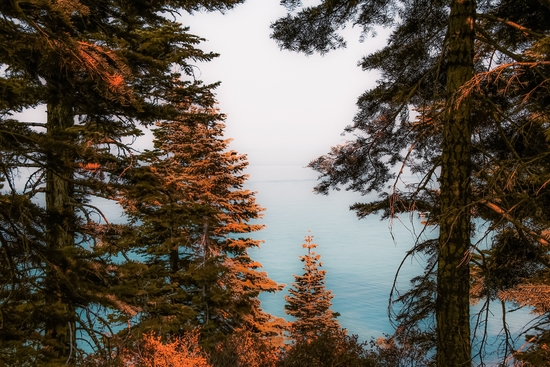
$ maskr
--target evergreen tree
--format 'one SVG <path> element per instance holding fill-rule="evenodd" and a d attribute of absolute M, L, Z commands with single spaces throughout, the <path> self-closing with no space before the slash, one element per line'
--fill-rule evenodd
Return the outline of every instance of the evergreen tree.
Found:
<path fill-rule="evenodd" d="M 548 114 L 548 55 L 548 5 L 546 1 L 432 1 L 365 0 L 357 2 L 325 1 L 316 6 L 302 8 L 273 24 L 273 36 L 283 48 L 307 53 L 318 52 L 323 53 L 345 45 L 345 40 L 336 33 L 349 22 L 362 28 L 366 35 L 378 26 L 393 26 L 393 32 L 386 47 L 364 58 L 359 64 L 366 70 L 379 70 L 382 74 L 377 86 L 360 97 L 358 103 L 359 111 L 353 124 L 345 130 L 354 133 L 354 140 L 333 148 L 330 153 L 313 161 L 310 166 L 322 173 L 317 190 L 324 193 L 341 185 L 364 194 L 374 191 L 381 194 L 381 201 L 351 206 L 362 217 L 383 209 L 385 217 L 405 211 L 427 210 L 433 213 L 429 220 L 440 225 L 439 242 L 419 243 L 410 253 L 425 252 L 430 256 L 425 275 L 414 280 L 419 286 L 401 300 L 407 304 L 400 316 L 400 322 L 426 321 L 435 310 L 437 321 L 437 357 L 439 366 L 469 365 L 471 357 L 469 338 L 469 255 L 479 250 L 470 244 L 471 212 L 490 222 L 489 228 L 514 232 L 531 254 L 541 254 L 540 246 L 546 242 L 544 231 L 548 223 L 543 215 L 547 192 L 546 158 L 548 151 L 545 134 Z M 396 182 L 407 170 L 419 176 L 419 182 L 400 190 Z M 501 240 L 510 236 L 497 236 L 493 237 L 495 249 L 508 247 Z M 491 262 L 488 256 L 482 256 L 481 266 L 487 275 Z M 292 12 L 301 5 L 301 1 L 282 1 Z M 544 267 L 544 257 L 538 257 L 538 267 Z M 526 150 L 526 141 L 533 141 L 534 146 Z"/>
<path fill-rule="evenodd" d="M 225 9 L 240 1 L 172 1 L 168 2 L 68 1 L 3 1 L 0 6 L 2 39 L 0 43 L 1 137 L 2 178 L 5 184 L 1 199 L 1 228 L 2 264 L 0 297 L 3 326 L 1 330 L 0 358 L 8 365 L 74 364 L 78 353 L 83 352 L 76 340 L 83 337 L 92 344 L 99 344 L 109 321 L 103 322 L 105 313 L 118 312 L 124 314 L 125 307 L 109 287 L 122 277 L 112 256 L 123 249 L 113 246 L 100 246 L 112 228 L 98 220 L 104 215 L 92 204 L 91 197 L 114 198 L 119 178 L 132 163 L 133 155 L 124 138 L 139 136 L 138 124 L 146 125 L 175 115 L 179 109 L 169 102 L 174 95 L 194 98 L 203 88 L 198 82 L 184 81 L 192 72 L 191 61 L 211 59 L 214 55 L 201 52 L 194 47 L 200 40 L 162 14 L 178 10 Z M 43 105 L 47 106 L 47 116 L 44 122 L 25 122 L 10 118 L 13 113 Z"/>
<path fill-rule="evenodd" d="M 285 312 L 295 318 L 290 327 L 290 337 L 297 343 L 304 342 L 310 342 L 323 335 L 330 335 L 341 330 L 339 323 L 336 319 L 338 314 L 330 309 L 333 296 L 331 291 L 326 289 L 325 282 L 326 271 L 318 269 L 323 265 L 320 261 L 320 256 L 313 251 L 317 246 L 313 241 L 313 236 L 305 236 L 305 242 L 302 246 L 307 249 L 307 255 L 299 257 L 304 264 L 303 271 L 303 275 L 294 275 L 295 282 L 289 290 L 289 295 L 284 297 L 286 298 Z"/>
<path fill-rule="evenodd" d="M 223 116 L 212 107 L 213 102 L 206 93 L 205 98 L 195 103 L 185 102 L 185 112 L 176 119 L 159 123 L 154 131 L 155 150 L 144 153 L 141 157 L 143 164 L 129 173 L 131 190 L 126 193 L 123 202 L 126 211 L 138 225 L 135 251 L 143 256 L 145 267 L 140 279 L 142 289 L 140 298 L 142 311 L 137 329 L 153 329 L 163 334 L 179 334 L 197 326 L 201 326 L 202 342 L 209 347 L 237 331 L 247 330 L 263 337 L 274 337 L 282 333 L 285 323 L 262 311 L 258 297 L 261 292 L 274 292 L 283 288 L 258 269 L 262 266 L 248 255 L 249 248 L 258 247 L 261 241 L 250 238 L 247 234 L 261 230 L 263 225 L 250 222 L 261 217 L 262 208 L 255 202 L 254 193 L 243 188 L 247 176 L 242 173 L 247 166 L 246 157 L 228 149 L 229 140 L 223 139 Z"/>

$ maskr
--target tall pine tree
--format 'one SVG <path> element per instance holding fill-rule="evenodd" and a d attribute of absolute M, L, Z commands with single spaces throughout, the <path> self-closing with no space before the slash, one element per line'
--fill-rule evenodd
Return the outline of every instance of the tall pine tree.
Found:
<path fill-rule="evenodd" d="M 261 292 L 274 292 L 283 288 L 258 269 L 262 266 L 249 257 L 249 249 L 259 246 L 261 241 L 250 238 L 248 234 L 262 229 L 264 225 L 252 223 L 261 217 L 262 208 L 255 202 L 254 193 L 242 187 L 247 177 L 243 172 L 247 165 L 246 157 L 228 149 L 229 140 L 223 138 L 223 116 L 213 108 L 211 95 L 205 94 L 204 99 L 193 102 L 183 101 L 185 111 L 174 120 L 159 122 L 153 132 L 155 137 L 155 149 L 144 153 L 140 158 L 142 165 L 129 173 L 131 190 L 126 193 L 123 202 L 126 211 L 138 226 L 135 252 L 142 256 L 145 267 L 140 278 L 142 288 L 138 306 L 142 309 L 136 329 L 152 329 L 165 335 L 176 334 L 200 326 L 203 344 L 210 347 L 235 332 L 247 330 L 262 337 L 276 337 L 282 333 L 284 322 L 262 311 L 258 297 Z"/>
<path fill-rule="evenodd" d="M 308 53 L 317 52 L 324 53 L 346 44 L 337 31 L 349 23 L 362 28 L 365 35 L 379 26 L 390 26 L 394 29 L 385 47 L 363 58 L 360 64 L 365 70 L 380 70 L 381 76 L 376 87 L 364 93 L 358 100 L 359 113 L 346 131 L 354 133 L 354 138 L 311 163 L 311 167 L 321 172 L 321 181 L 317 188 L 322 193 L 342 185 L 364 194 L 377 191 L 382 196 L 379 201 L 351 206 L 362 217 L 382 210 L 387 217 L 404 211 L 429 210 L 432 214 L 430 220 L 440 225 L 439 241 L 420 244 L 410 252 L 425 251 L 432 257 L 424 277 L 416 279 L 419 287 L 411 293 L 403 312 L 399 321 L 424 320 L 435 310 L 437 322 L 437 357 L 439 366 L 470 365 L 469 311 L 470 255 L 479 250 L 469 242 L 472 228 L 471 213 L 488 221 L 491 229 L 512 230 L 533 255 L 541 251 L 535 249 L 545 242 L 546 218 L 526 208 L 543 206 L 547 192 L 545 161 L 548 150 L 545 137 L 536 141 L 536 149 L 527 150 L 524 145 L 530 135 L 547 130 L 547 116 L 548 80 L 548 2 L 543 0 L 509 1 L 432 1 L 364 0 L 356 2 L 322 1 L 319 5 L 297 9 L 302 1 L 283 1 L 291 13 L 273 24 L 273 36 L 283 48 Z M 418 183 L 399 189 L 399 177 L 408 172 L 418 175 Z M 494 247 L 503 249 L 506 243 L 499 240 L 510 236 L 494 236 Z"/>

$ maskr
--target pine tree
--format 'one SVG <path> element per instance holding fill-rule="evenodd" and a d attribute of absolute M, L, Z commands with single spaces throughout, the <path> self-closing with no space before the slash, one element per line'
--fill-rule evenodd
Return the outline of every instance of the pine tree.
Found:
<path fill-rule="evenodd" d="M 309 235 L 305 237 L 305 242 L 302 246 L 307 249 L 307 254 L 299 258 L 304 264 L 303 271 L 303 275 L 294 275 L 295 281 L 289 291 L 289 295 L 285 296 L 286 301 L 285 312 L 296 319 L 290 325 L 290 336 L 296 343 L 312 341 L 323 335 L 328 335 L 340 331 L 340 327 L 339 323 L 336 319 L 338 314 L 330 309 L 332 305 L 331 301 L 333 297 L 332 292 L 326 289 L 325 282 L 326 271 L 318 269 L 323 266 L 320 260 L 320 256 L 313 251 L 317 246 L 313 241 L 313 236 Z"/>
<path fill-rule="evenodd" d="M 164 335 L 178 334 L 197 326 L 201 327 L 202 341 L 208 348 L 237 331 L 247 330 L 263 337 L 273 337 L 282 334 L 284 323 L 263 312 L 258 297 L 261 292 L 274 292 L 283 288 L 258 269 L 262 266 L 248 255 L 249 248 L 258 247 L 261 241 L 250 238 L 247 234 L 261 230 L 264 225 L 251 222 L 261 217 L 262 208 L 255 202 L 254 193 L 243 188 L 247 176 L 241 172 L 247 167 L 246 157 L 228 149 L 229 140 L 223 139 L 223 116 L 212 107 L 213 99 L 205 98 L 194 103 L 182 101 L 186 111 L 176 119 L 159 123 L 154 131 L 155 150 L 144 153 L 140 158 L 144 163 L 130 173 L 132 189 L 124 195 L 123 204 L 127 212 L 139 226 L 136 252 L 142 255 L 146 266 L 140 280 L 143 289 L 141 298 L 143 311 L 137 329 L 152 329 Z"/>
<path fill-rule="evenodd" d="M 424 251 L 431 257 L 424 276 L 414 280 L 418 287 L 409 294 L 410 299 L 398 298 L 408 304 L 400 315 L 401 320 L 426 321 L 435 310 L 437 317 L 437 353 L 439 366 L 469 365 L 470 361 L 468 299 L 470 254 L 479 250 L 470 244 L 471 212 L 490 222 L 490 229 L 512 229 L 532 253 L 540 253 L 535 249 L 546 241 L 543 235 L 547 220 L 529 209 L 545 205 L 547 176 L 544 161 L 548 151 L 547 144 L 535 138 L 536 149 L 526 150 L 525 143 L 544 129 L 549 105 L 540 102 L 548 100 L 548 5 L 546 1 L 391 1 L 363 0 L 358 2 L 324 1 L 316 6 L 300 8 L 302 1 L 282 1 L 293 12 L 273 24 L 273 36 L 283 48 L 306 53 L 318 52 L 323 53 L 345 45 L 345 40 L 337 32 L 349 22 L 363 29 L 365 36 L 379 26 L 393 26 L 387 46 L 363 58 L 359 64 L 366 70 L 380 70 L 381 76 L 376 87 L 364 93 L 358 100 L 359 114 L 345 132 L 353 132 L 354 139 L 332 149 L 330 153 L 313 161 L 309 165 L 323 174 L 317 190 L 323 193 L 342 185 L 364 194 L 375 191 L 381 194 L 381 200 L 351 206 L 362 217 L 381 210 L 386 217 L 413 210 L 428 210 L 433 214 L 429 220 L 440 225 L 439 243 L 429 242 L 418 244 L 409 254 Z M 400 190 L 397 183 L 407 169 L 420 177 L 418 182 Z M 504 247 L 495 236 L 495 247 Z M 401 325 L 399 330 L 406 330 L 409 325 Z"/>
<path fill-rule="evenodd" d="M 91 344 L 100 346 L 103 332 L 112 333 L 104 314 L 123 314 L 126 308 L 111 290 L 121 276 L 113 256 L 124 249 L 114 246 L 102 246 L 107 235 L 114 236 L 112 227 L 99 220 L 104 215 L 91 201 L 93 197 L 114 198 L 120 178 L 132 164 L 134 154 L 125 141 L 142 134 L 137 127 L 173 116 L 179 111 L 169 100 L 175 95 L 185 95 L 192 99 L 200 92 L 200 82 L 187 81 L 193 72 L 189 62 L 212 59 L 213 55 L 194 48 L 201 40 L 162 15 L 182 8 L 188 11 L 203 9 L 213 10 L 231 7 L 240 1 L 177 1 L 158 3 L 102 1 L 48 1 L 2 2 L 0 6 L 2 39 L 0 43 L 1 137 L 1 164 L 5 190 L 1 199 L 2 276 L 1 282 L 2 316 L 1 359 L 9 365 L 74 364 L 77 354 L 83 352 L 76 340 L 84 334 Z M 25 122 L 9 118 L 12 113 L 43 105 L 47 106 L 47 116 L 44 122 Z"/>

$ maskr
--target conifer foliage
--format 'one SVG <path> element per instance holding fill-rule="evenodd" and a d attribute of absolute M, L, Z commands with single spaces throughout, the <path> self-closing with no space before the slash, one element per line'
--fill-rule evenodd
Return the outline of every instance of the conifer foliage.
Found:
<path fill-rule="evenodd" d="M 133 250 L 141 256 L 144 266 L 139 276 L 142 294 L 136 306 L 142 310 L 137 328 L 156 331 L 164 335 L 181 333 L 196 326 L 201 326 L 202 342 L 210 347 L 236 331 L 249 331 L 263 337 L 272 337 L 282 333 L 284 322 L 263 312 L 257 297 L 262 292 L 274 292 L 283 288 L 258 269 L 262 266 L 248 255 L 249 248 L 258 247 L 261 241 L 250 237 L 250 233 L 261 230 L 263 225 L 250 222 L 261 217 L 262 208 L 255 201 L 254 193 L 242 187 L 247 177 L 243 172 L 247 165 L 246 156 L 228 149 L 229 140 L 223 138 L 224 116 L 212 107 L 213 99 L 203 98 L 202 104 L 183 102 L 185 111 L 175 119 L 158 123 L 154 133 L 155 149 L 141 154 L 142 165 L 128 173 L 130 188 L 122 199 L 123 206 L 136 225 L 137 237 L 133 241 Z"/>
<path fill-rule="evenodd" d="M 273 36 L 282 48 L 309 54 L 316 52 L 323 54 L 347 44 L 338 31 L 351 24 L 362 28 L 364 38 L 380 27 L 391 27 L 392 31 L 386 46 L 362 58 L 360 65 L 365 70 L 378 70 L 380 75 L 377 85 L 358 98 L 358 114 L 345 132 L 352 133 L 350 140 L 311 162 L 310 166 L 321 173 L 321 180 L 316 189 L 323 194 L 342 186 L 362 194 L 379 193 L 380 200 L 352 205 L 360 218 L 382 210 L 385 217 L 418 210 L 431 212 L 430 222 L 439 224 L 439 241 L 419 244 L 409 254 L 424 252 L 430 259 L 424 276 L 415 280 L 415 290 L 398 299 L 408 305 L 401 310 L 399 330 L 414 330 L 413 324 L 403 325 L 403 320 L 426 321 L 436 312 L 435 338 L 438 366 L 470 366 L 476 353 L 483 364 L 484 331 L 470 333 L 471 264 L 475 264 L 476 298 L 482 295 L 488 301 L 500 292 L 490 285 L 503 285 L 494 281 L 494 265 L 521 260 L 522 253 L 529 254 L 521 266 L 503 266 L 499 271 L 519 270 L 505 282 L 521 278 L 535 286 L 546 285 L 538 269 L 547 267 L 547 199 L 550 192 L 548 186 L 548 131 L 550 8 L 547 0 L 444 0 L 362 0 L 356 1 L 324 0 L 311 7 L 299 0 L 282 0 L 289 14 L 273 23 Z M 483 252 L 471 240 L 475 214 L 485 221 L 492 230 L 480 235 L 490 238 L 495 251 Z M 400 188 L 399 178 L 408 171 L 418 177 L 418 182 Z M 513 344 L 505 325 L 503 354 L 510 356 Z M 500 295 L 500 299 L 520 301 L 518 292 L 511 291 Z M 480 336 L 481 349 L 472 354 L 470 338 Z M 507 244 L 511 241 L 525 250 Z M 533 269 L 525 279 L 526 269 Z M 480 283 L 485 286 L 480 294 Z"/>
<path fill-rule="evenodd" d="M 122 238 L 126 230 L 110 225 L 94 202 L 95 198 L 112 199 L 123 190 L 121 180 L 134 163 L 135 153 L 128 143 L 141 134 L 139 127 L 175 117 L 180 111 L 176 102 L 187 96 L 190 100 L 200 99 L 209 88 L 194 80 L 192 62 L 212 60 L 214 54 L 203 52 L 195 47 L 201 40 L 165 14 L 181 11 L 228 9 L 237 4 L 239 0 L 178 1 L 44 0 L 16 1 L 0 1 L 0 180 L 4 185 L 0 194 L 0 360 L 5 365 L 74 365 L 84 351 L 102 347 L 105 335 L 113 335 L 110 324 L 129 319 L 136 311 L 121 299 L 122 282 L 129 274 L 119 260 L 126 256 Z M 22 121 L 13 115 L 27 108 L 47 108 L 43 121 Z"/>
<path fill-rule="evenodd" d="M 333 296 L 331 291 L 326 289 L 325 282 L 326 271 L 319 269 L 323 264 L 319 261 L 321 256 L 313 251 L 317 246 L 313 241 L 313 236 L 309 235 L 305 237 L 305 242 L 302 246 L 307 250 L 307 254 L 299 257 L 304 264 L 303 271 L 303 275 L 294 275 L 295 281 L 292 286 L 286 299 L 285 312 L 297 319 L 290 324 L 290 337 L 296 342 L 308 342 L 316 339 L 322 335 L 329 335 L 337 332 L 341 329 L 339 323 L 336 319 L 339 314 L 331 310 Z"/>
<path fill-rule="evenodd" d="M 199 340 L 199 334 L 196 329 L 181 336 L 172 338 L 170 341 L 163 343 L 160 337 L 156 336 L 152 333 L 143 335 L 143 340 L 135 351 L 125 351 L 123 357 L 124 367 L 212 367 L 207 361 L 206 355 L 198 344 Z"/>

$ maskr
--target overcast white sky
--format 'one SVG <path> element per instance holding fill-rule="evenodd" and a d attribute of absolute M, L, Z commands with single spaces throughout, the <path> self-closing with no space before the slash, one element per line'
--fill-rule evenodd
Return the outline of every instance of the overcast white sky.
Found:
<path fill-rule="evenodd" d="M 382 46 L 383 37 L 367 38 L 364 43 L 359 43 L 359 30 L 348 27 L 345 32 L 348 40 L 348 47 L 322 56 L 316 55 L 308 57 L 304 55 L 280 50 L 274 40 L 270 39 L 270 24 L 287 13 L 277 0 L 249 0 L 226 14 L 214 13 L 198 13 L 192 16 L 184 15 L 181 19 L 182 25 L 190 27 L 190 32 L 208 40 L 200 48 L 222 54 L 212 62 L 198 65 L 200 69 L 199 78 L 207 82 L 222 81 L 217 93 L 220 110 L 227 115 L 226 136 L 234 139 L 231 148 L 247 154 L 251 165 L 295 164 L 304 166 L 311 160 L 329 151 L 331 146 L 343 142 L 344 138 L 340 135 L 346 125 L 350 124 L 357 110 L 355 104 L 360 94 L 374 86 L 375 74 L 362 71 L 357 64 L 361 57 Z"/>

